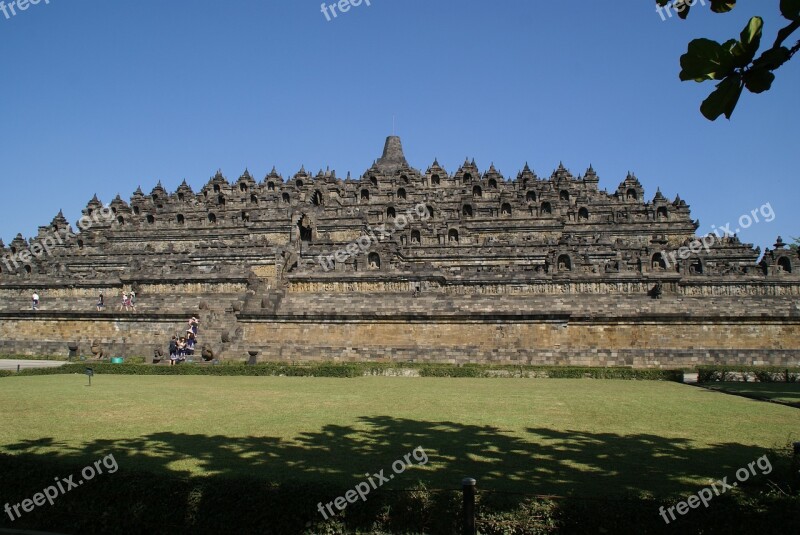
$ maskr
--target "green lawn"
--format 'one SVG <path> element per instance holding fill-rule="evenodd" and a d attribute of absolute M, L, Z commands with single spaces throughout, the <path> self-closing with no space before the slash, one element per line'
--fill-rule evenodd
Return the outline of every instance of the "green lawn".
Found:
<path fill-rule="evenodd" d="M 795 405 L 800 407 L 800 383 L 776 383 L 727 382 L 723 383 L 710 383 L 702 385 L 707 388 L 763 399 L 783 402 Z"/>
<path fill-rule="evenodd" d="M 676 383 L 643 381 L 543 379 L 453 379 L 368 377 L 353 379 L 255 377 L 163 376 L 96 376 L 90 388 L 84 375 L 0 378 L 0 404 L 5 412 L 0 432 L 0 453 L 29 454 L 84 463 L 113 453 L 121 470 L 143 470 L 164 473 L 251 476 L 272 482 L 322 481 L 349 486 L 382 469 L 391 474 L 391 463 L 421 445 L 430 461 L 395 477 L 390 486 L 404 489 L 422 480 L 434 488 L 456 488 L 463 476 L 476 477 L 482 489 L 501 489 L 540 494 L 585 495 L 628 493 L 681 494 L 733 473 L 773 448 L 784 448 L 790 440 L 800 440 L 800 410 L 731 396 Z"/>

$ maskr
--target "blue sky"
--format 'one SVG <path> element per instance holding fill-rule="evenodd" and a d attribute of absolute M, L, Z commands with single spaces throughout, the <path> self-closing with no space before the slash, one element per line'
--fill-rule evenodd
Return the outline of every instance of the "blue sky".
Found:
<path fill-rule="evenodd" d="M 737 35 L 750 15 L 763 15 L 770 42 L 781 25 L 777 0 L 741 0 L 733 13 L 717 16 L 698 6 L 688 21 L 660 20 L 652 0 L 495 0 L 372 0 L 328 22 L 317 0 L 154 1 L 84 0 L 44 0 L 7 20 L 0 12 L 0 181 L 0 237 L 7 243 L 19 232 L 29 238 L 62 208 L 73 225 L 93 193 L 106 203 L 119 193 L 127 200 L 139 184 L 147 194 L 159 180 L 172 192 L 184 178 L 197 190 L 220 168 L 233 181 L 247 168 L 260 180 L 274 165 L 286 178 L 304 165 L 312 171 L 329 166 L 341 176 L 362 174 L 379 155 L 394 117 L 410 164 L 424 170 L 436 157 L 452 173 L 468 155 L 484 170 L 492 163 L 509 179 L 527 162 L 541 176 L 548 176 L 561 160 L 576 175 L 593 163 L 602 187 L 612 192 L 630 169 L 638 175 L 651 199 L 658 186 L 669 199 L 679 193 L 689 203 L 704 232 L 733 221 L 768 202 L 777 217 L 740 232 L 742 240 L 769 247 L 776 238 L 800 235 L 795 203 L 798 196 L 797 93 L 800 88 L 800 59 L 782 68 L 772 91 L 761 95 L 745 94 L 731 121 L 708 122 L 697 110 L 712 85 L 678 82 L 679 58 L 691 38 L 709 37 L 722 41 Z"/>

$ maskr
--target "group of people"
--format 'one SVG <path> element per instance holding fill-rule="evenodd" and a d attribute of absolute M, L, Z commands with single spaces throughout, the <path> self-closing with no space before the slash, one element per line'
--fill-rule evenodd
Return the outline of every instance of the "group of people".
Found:
<path fill-rule="evenodd" d="M 131 310 L 136 311 L 136 297 L 135 292 L 131 290 L 130 292 L 123 292 L 122 301 L 119 307 L 119 311 L 125 310 L 129 311 Z M 99 294 L 98 301 L 96 307 L 97 311 L 102 311 L 105 307 L 104 295 L 102 292 Z"/>
<path fill-rule="evenodd" d="M 184 336 L 176 335 L 172 337 L 169 345 L 170 365 L 174 365 L 178 363 L 183 362 L 189 357 L 194 354 L 197 343 L 197 337 L 199 325 L 198 319 L 194 316 L 188 320 L 188 328 Z"/>
<path fill-rule="evenodd" d="M 119 310 L 131 310 L 136 311 L 136 303 L 135 305 L 136 297 L 135 292 L 131 291 L 128 293 L 123 293 L 122 300 Z"/>
<path fill-rule="evenodd" d="M 122 302 L 120 305 L 119 310 L 136 310 L 136 296 L 134 291 L 124 292 L 122 298 Z M 40 298 L 38 293 L 34 292 L 32 295 L 32 310 L 37 311 L 39 307 Z M 96 311 L 102 311 L 105 307 L 104 294 L 100 292 L 96 306 Z"/>

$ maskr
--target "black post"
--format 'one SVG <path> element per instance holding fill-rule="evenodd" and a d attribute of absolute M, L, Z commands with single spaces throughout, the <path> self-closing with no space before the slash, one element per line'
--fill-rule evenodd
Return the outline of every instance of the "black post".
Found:
<path fill-rule="evenodd" d="M 462 480 L 463 500 L 463 514 L 464 518 L 463 523 L 463 535 L 477 535 L 477 532 L 475 518 L 475 498 L 476 480 L 472 478 L 465 478 Z"/>
<path fill-rule="evenodd" d="M 793 477 L 793 481 L 796 486 L 800 484 L 800 442 L 793 442 L 793 455 L 791 463 L 791 470 Z"/>

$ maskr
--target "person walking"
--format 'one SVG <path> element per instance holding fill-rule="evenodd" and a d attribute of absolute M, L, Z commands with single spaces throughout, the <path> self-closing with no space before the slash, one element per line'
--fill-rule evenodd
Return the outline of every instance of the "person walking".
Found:
<path fill-rule="evenodd" d="M 175 364 L 178 358 L 178 350 L 177 337 L 173 336 L 170 342 L 169 347 L 169 357 L 171 366 Z"/>
<path fill-rule="evenodd" d="M 97 311 L 101 311 L 104 307 L 104 297 L 102 292 L 100 292 L 99 297 L 99 299 L 96 306 L 97 310 Z"/>
<path fill-rule="evenodd" d="M 190 330 L 187 334 L 186 343 L 186 347 L 185 351 L 187 356 L 193 356 L 195 351 L 196 339 L 194 334 Z"/>
<path fill-rule="evenodd" d="M 131 291 L 129 295 L 129 302 L 130 308 L 134 311 L 136 310 L 135 299 L 136 301 L 136 296 L 134 291 Z"/>
<path fill-rule="evenodd" d="M 32 310 L 36 311 L 37 309 L 38 311 L 39 301 L 39 296 L 37 292 L 32 293 Z"/>

